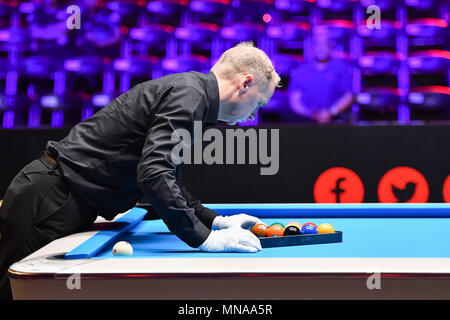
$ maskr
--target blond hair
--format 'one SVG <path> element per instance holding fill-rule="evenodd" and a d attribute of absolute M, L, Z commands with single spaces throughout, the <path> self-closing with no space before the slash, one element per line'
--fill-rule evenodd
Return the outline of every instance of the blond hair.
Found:
<path fill-rule="evenodd" d="M 249 41 L 245 42 L 241 42 L 234 47 L 227 50 L 222 54 L 220 58 L 212 68 L 211 71 L 226 79 L 233 79 L 238 74 L 243 74 L 250 73 L 254 75 L 255 79 L 255 84 L 262 86 L 267 86 L 271 80 L 274 82 L 275 86 L 279 86 L 281 78 L 275 70 L 271 61 L 264 51 L 254 46 L 253 42 Z"/>

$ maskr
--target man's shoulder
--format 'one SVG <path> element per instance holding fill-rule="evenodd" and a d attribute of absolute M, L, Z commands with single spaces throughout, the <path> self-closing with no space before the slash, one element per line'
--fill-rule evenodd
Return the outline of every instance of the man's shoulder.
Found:
<path fill-rule="evenodd" d="M 311 63 L 308 61 L 304 61 L 299 64 L 293 69 L 291 70 L 290 74 L 294 76 L 301 75 L 305 75 L 303 74 L 308 73 L 312 70 Z"/>
<path fill-rule="evenodd" d="M 202 88 L 200 77 L 204 74 L 194 71 L 189 71 L 191 72 L 186 72 L 169 74 L 159 78 L 157 78 L 143 82 L 140 84 L 145 90 L 145 88 L 154 86 L 162 88 L 176 88 L 186 90 L 188 91 L 191 90 L 201 93 L 203 92 L 203 86 Z"/>
<path fill-rule="evenodd" d="M 341 71 L 347 71 L 351 68 L 352 68 L 354 63 L 352 60 L 341 58 L 335 58 L 330 60 L 330 68 L 333 68 L 334 70 Z"/>
<path fill-rule="evenodd" d="M 310 68 L 309 64 L 305 62 L 303 62 L 300 64 L 295 68 L 291 70 L 290 75 L 290 82 L 298 84 L 309 81 L 308 78 L 309 78 Z"/>
<path fill-rule="evenodd" d="M 173 73 L 171 74 L 165 75 L 160 77 L 148 80 L 140 83 L 140 85 L 145 87 L 155 85 L 159 86 L 163 86 L 167 84 L 177 85 L 181 85 L 185 84 L 186 80 L 184 74 L 185 73 Z"/>
<path fill-rule="evenodd" d="M 303 71 L 307 69 L 309 69 L 310 65 L 310 63 L 306 61 L 302 61 L 304 62 L 300 62 L 294 69 L 293 68 L 291 72 L 299 72 Z"/>

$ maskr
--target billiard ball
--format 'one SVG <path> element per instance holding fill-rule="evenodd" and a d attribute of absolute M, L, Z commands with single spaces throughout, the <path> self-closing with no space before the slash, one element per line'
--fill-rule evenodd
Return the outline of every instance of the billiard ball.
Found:
<path fill-rule="evenodd" d="M 285 228 L 287 228 L 287 227 L 292 225 L 296 226 L 301 230 L 302 225 L 296 221 L 292 221 L 290 222 L 287 224 L 286 224 Z"/>
<path fill-rule="evenodd" d="M 118 241 L 114 246 L 112 251 L 114 256 L 129 256 L 133 255 L 133 248 L 128 242 L 124 241 Z"/>
<path fill-rule="evenodd" d="M 276 223 L 272 223 L 270 226 L 276 225 L 280 225 L 281 227 L 285 228 L 285 225 L 279 222 L 274 222 Z"/>
<path fill-rule="evenodd" d="M 258 237 L 266 237 L 267 235 L 267 231 L 268 227 L 267 224 L 262 223 L 258 223 L 251 229 L 252 233 L 256 235 Z"/>
<path fill-rule="evenodd" d="M 315 227 L 317 229 L 318 226 L 314 223 L 310 222 L 305 223 L 303 226 L 306 225 L 311 225 Z"/>
<path fill-rule="evenodd" d="M 322 234 L 327 233 L 334 233 L 335 231 L 332 225 L 331 225 L 327 223 L 324 223 L 320 225 L 319 226 L 317 229 L 318 233 Z"/>
<path fill-rule="evenodd" d="M 317 234 L 317 228 L 314 226 L 310 224 L 304 224 L 301 230 L 301 233 L 304 234 Z"/>
<path fill-rule="evenodd" d="M 284 234 L 284 227 L 278 224 L 272 224 L 267 230 L 267 237 L 279 236 L 283 236 Z"/>
<path fill-rule="evenodd" d="M 284 236 L 297 235 L 301 234 L 300 228 L 295 225 L 289 225 L 285 228 L 284 232 Z"/>

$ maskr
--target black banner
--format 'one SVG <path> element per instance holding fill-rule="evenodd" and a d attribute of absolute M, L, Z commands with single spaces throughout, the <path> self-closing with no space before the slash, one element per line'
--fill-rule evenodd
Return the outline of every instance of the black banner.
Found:
<path fill-rule="evenodd" d="M 429 126 L 312 126 L 295 126 L 235 127 L 219 128 L 223 138 L 223 164 L 209 164 L 207 154 L 217 156 L 218 149 L 211 153 L 212 139 L 206 139 L 203 131 L 201 154 L 195 160 L 195 150 L 192 148 L 192 162 L 199 159 L 201 164 L 185 164 L 183 170 L 183 179 L 189 191 L 204 203 L 284 203 L 339 202 L 450 202 L 450 126 L 441 125 Z M 42 152 L 48 140 L 59 140 L 68 133 L 68 129 L 29 129 L 25 130 L 0 130 L 0 139 L 2 146 L 2 156 L 0 160 L 0 194 L 3 195 L 11 180 L 18 171 Z M 246 154 L 244 164 L 236 164 L 240 156 L 236 141 L 233 164 L 227 164 L 227 130 L 243 129 L 247 135 L 245 148 Z M 278 144 L 278 160 L 272 156 L 272 164 L 267 164 L 267 157 L 276 150 L 274 143 Z M 257 152 L 256 161 L 251 162 L 250 150 Z M 261 145 L 264 139 L 268 142 L 266 156 Z M 272 139 L 277 129 L 278 139 Z M 251 146 L 247 142 L 256 137 Z M 264 176 L 262 168 L 269 168 Z"/>
<path fill-rule="evenodd" d="M 450 177 L 450 126 L 287 126 L 279 128 L 279 171 L 273 175 L 261 175 L 261 164 L 207 165 L 184 165 L 183 177 L 186 185 L 193 195 L 205 202 L 216 203 L 265 203 L 359 202 L 444 202 L 444 184 L 446 188 L 446 202 L 450 202 Z"/>

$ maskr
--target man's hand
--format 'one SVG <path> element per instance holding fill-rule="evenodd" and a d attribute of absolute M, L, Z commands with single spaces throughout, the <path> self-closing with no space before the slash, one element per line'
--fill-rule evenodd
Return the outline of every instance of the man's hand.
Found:
<path fill-rule="evenodd" d="M 321 110 L 313 114 L 313 118 L 319 123 L 326 123 L 330 122 L 331 118 L 331 113 L 327 110 Z"/>
<path fill-rule="evenodd" d="M 232 227 L 228 228 L 219 230 L 213 230 L 203 244 L 198 247 L 203 251 L 210 252 L 256 252 L 262 250 L 262 248 L 259 240 L 253 233 L 248 230 L 243 229 L 239 227 Z"/>
<path fill-rule="evenodd" d="M 245 214 L 235 214 L 237 215 L 225 216 L 217 216 L 214 220 L 212 224 L 212 230 L 219 230 L 228 228 L 233 227 L 238 227 L 249 230 L 256 224 L 262 222 L 258 218 Z"/>

